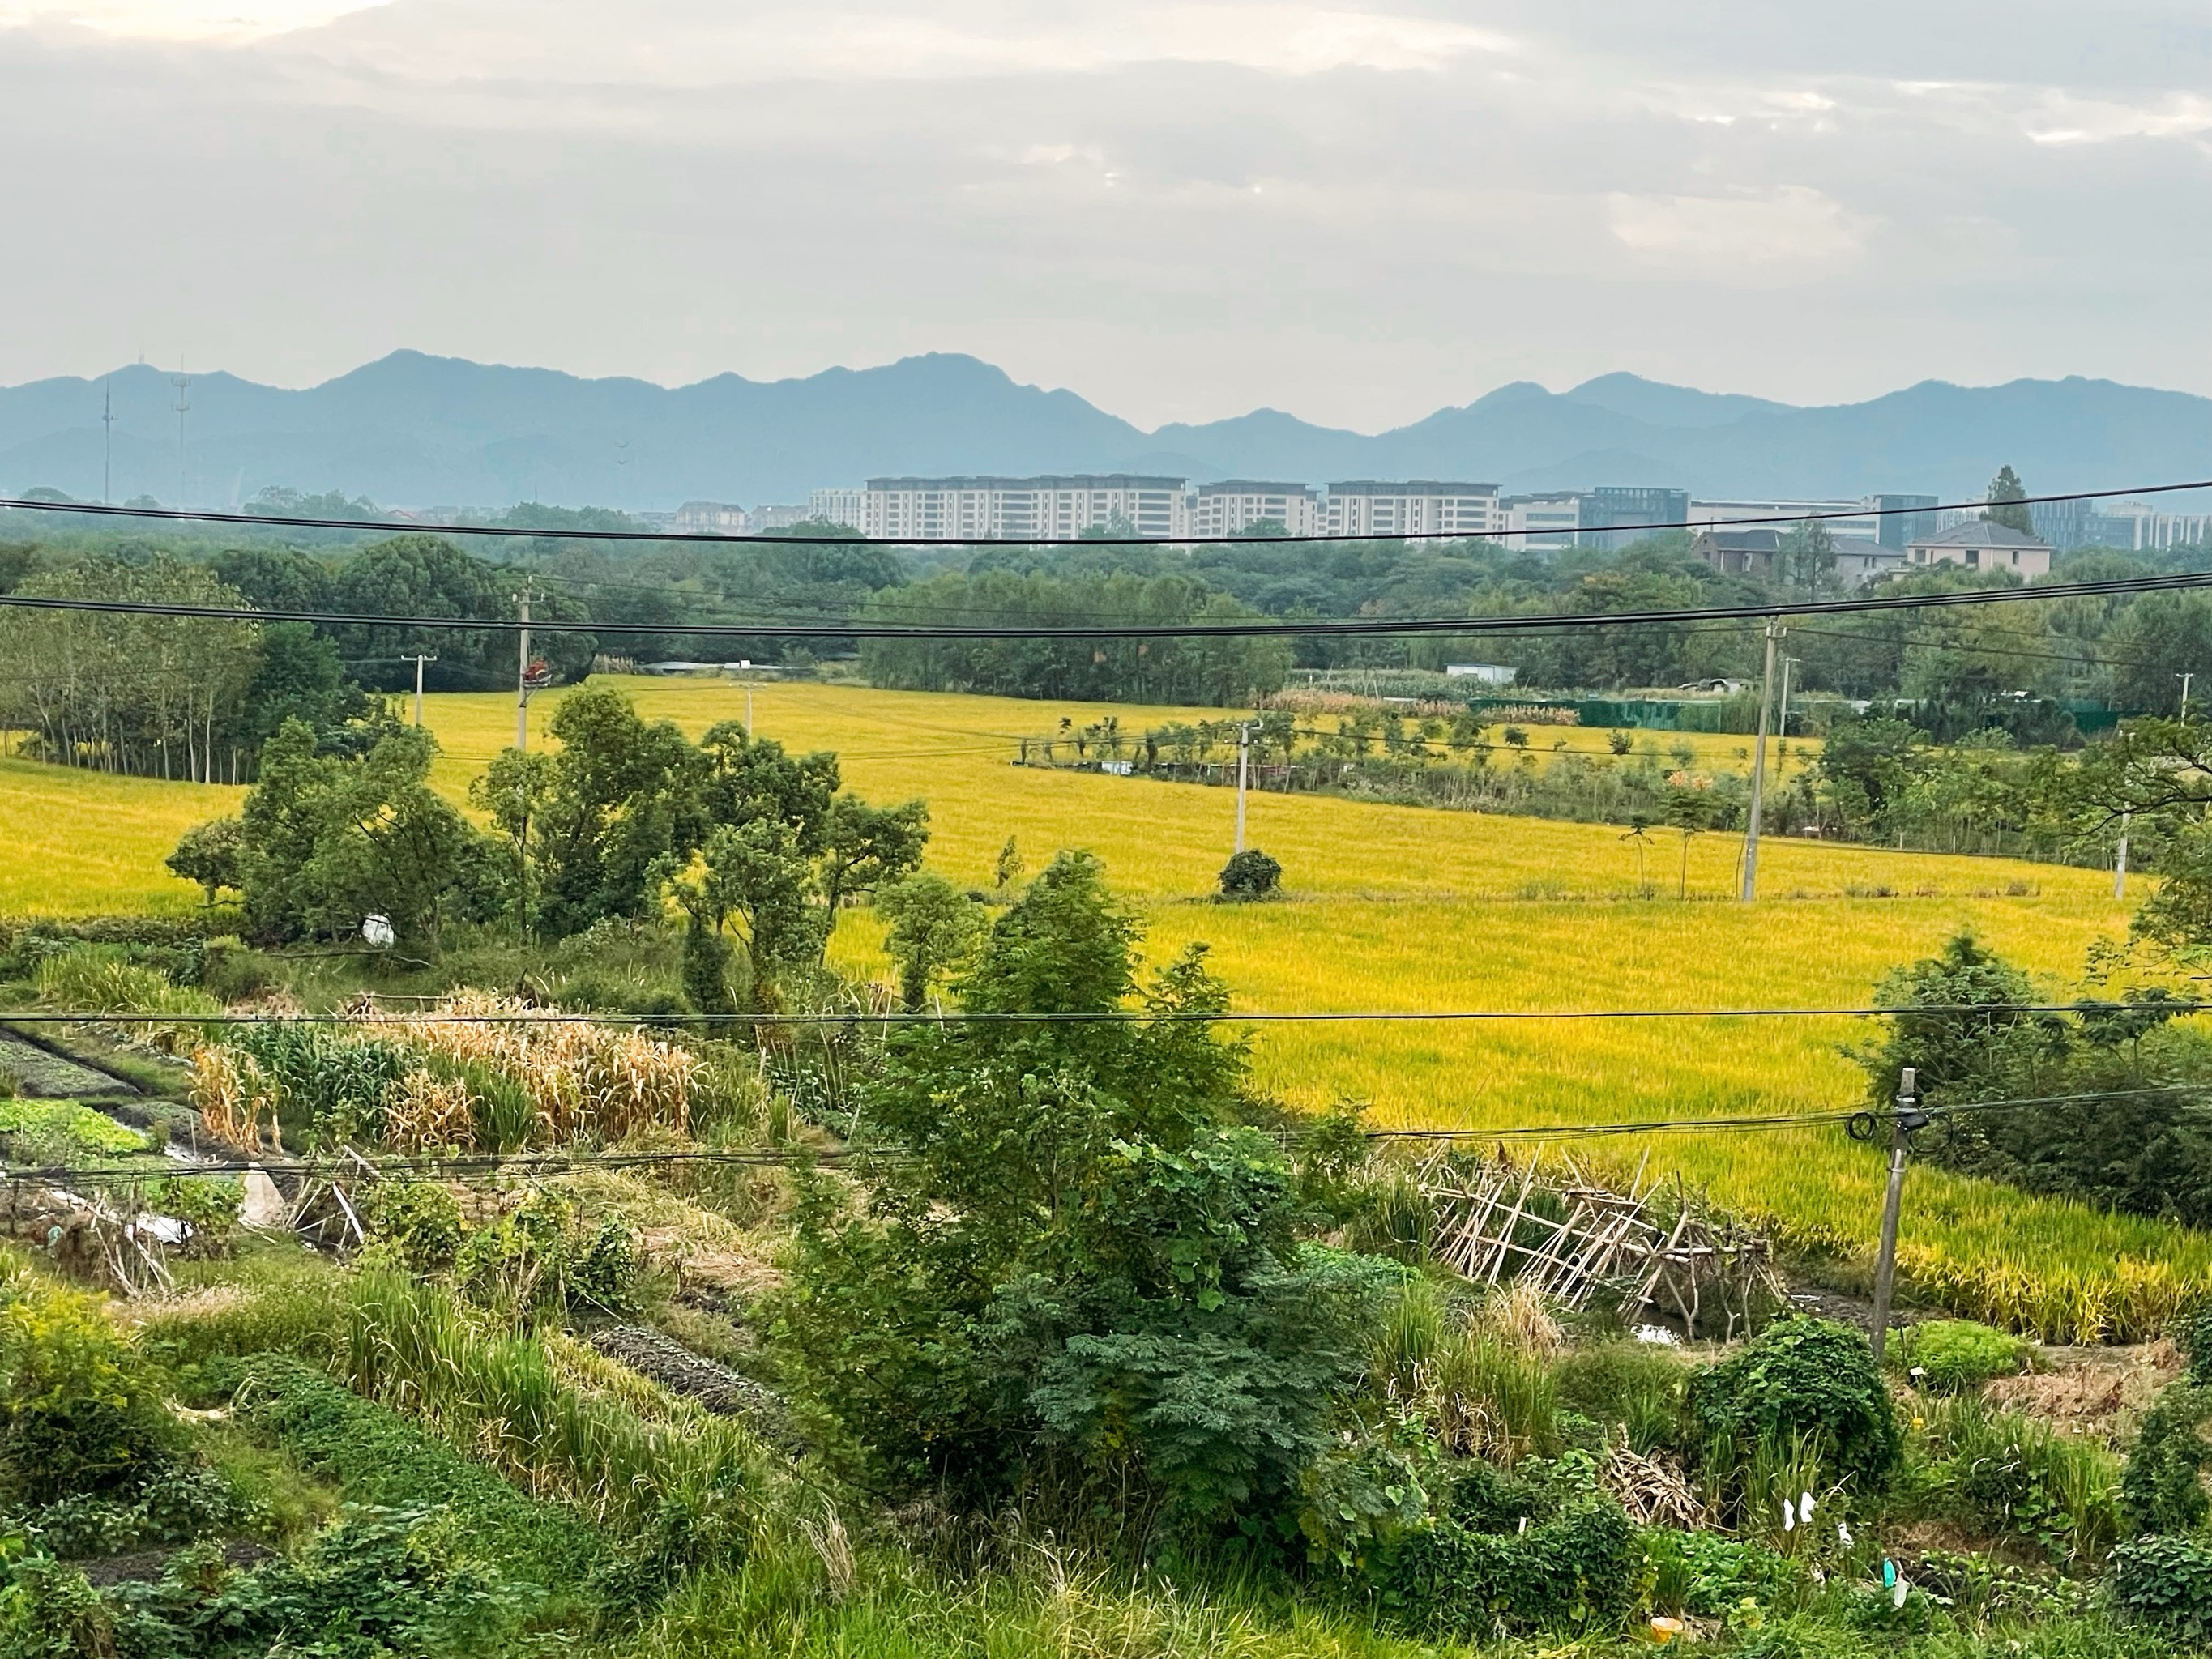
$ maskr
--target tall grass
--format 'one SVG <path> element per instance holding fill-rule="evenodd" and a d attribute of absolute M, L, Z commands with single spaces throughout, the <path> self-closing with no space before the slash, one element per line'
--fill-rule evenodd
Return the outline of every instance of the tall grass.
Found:
<path fill-rule="evenodd" d="M 752 1438 L 731 1421 L 671 1403 L 664 1420 L 652 1420 L 605 1394 L 578 1389 L 538 1339 L 493 1329 L 470 1316 L 447 1290 L 388 1274 L 364 1272 L 351 1286 L 343 1340 L 335 1357 L 343 1380 L 368 1397 L 415 1416 L 532 1493 L 571 1502 L 602 1524 L 618 1528 L 642 1527 L 669 1506 L 726 1516 L 750 1506 L 765 1467 Z"/>

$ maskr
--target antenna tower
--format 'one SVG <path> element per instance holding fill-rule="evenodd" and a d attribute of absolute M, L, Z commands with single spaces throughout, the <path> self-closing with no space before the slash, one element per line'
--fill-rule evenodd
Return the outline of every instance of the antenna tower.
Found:
<path fill-rule="evenodd" d="M 181 371 L 170 378 L 177 394 L 173 407 L 178 417 L 178 458 L 179 473 L 178 501 L 179 506 L 184 505 L 185 494 L 185 414 L 189 409 L 188 391 L 192 377 Z"/>

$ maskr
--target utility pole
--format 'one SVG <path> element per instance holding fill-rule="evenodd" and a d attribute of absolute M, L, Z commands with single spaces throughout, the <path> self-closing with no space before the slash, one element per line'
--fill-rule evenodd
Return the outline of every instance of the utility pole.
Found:
<path fill-rule="evenodd" d="M 2129 830 L 2131 814 L 2124 812 L 2116 851 L 2113 896 L 2116 902 L 2124 901 L 2129 851 Z"/>
<path fill-rule="evenodd" d="M 1777 735 L 1778 739 L 1786 742 L 1789 704 L 1795 659 L 1785 653 L 1782 659 L 1782 671 L 1781 690 L 1778 710 Z"/>
<path fill-rule="evenodd" d="M 113 417 L 112 404 L 112 385 L 103 380 L 103 414 L 101 417 L 104 429 L 103 477 L 102 506 L 112 505 L 112 445 Z"/>
<path fill-rule="evenodd" d="M 752 665 L 750 659 L 740 659 L 739 668 L 746 677 L 744 681 L 745 703 L 744 728 L 748 741 L 752 738 L 754 730 L 753 684 L 750 676 Z"/>
<path fill-rule="evenodd" d="M 1904 1067 L 1901 1072 L 1892 1133 L 1890 1160 L 1874 1291 L 1872 1348 L 1877 1364 L 1882 1357 L 1892 1300 L 1902 1194 L 1910 1134 L 1926 1125 L 1929 1119 L 1917 1106 L 1915 1067 Z"/>
<path fill-rule="evenodd" d="M 2175 677 L 2182 682 L 2179 716 L 2180 723 L 2185 725 L 2188 718 L 2188 709 L 2191 684 L 2194 676 L 2193 671 L 2179 673 Z"/>
<path fill-rule="evenodd" d="M 1771 617 L 1766 626 L 1759 722 L 1754 757 L 1740 897 L 1745 902 L 1752 902 L 1756 898 L 1758 849 L 1762 822 L 1766 753 L 1773 700 L 1778 642 L 1784 630 L 1778 619 Z"/>
<path fill-rule="evenodd" d="M 1240 853 L 1246 848 L 1246 802 L 1249 766 L 1250 723 L 1246 721 L 1239 727 L 1239 738 L 1235 843 L 1234 851 Z"/>
<path fill-rule="evenodd" d="M 519 635 L 517 720 L 515 747 L 520 750 L 527 751 L 527 705 L 530 690 L 531 635 L 531 594 L 527 583 L 517 598 L 520 626 Z"/>
<path fill-rule="evenodd" d="M 435 654 L 417 654 L 413 656 L 404 655 L 400 659 L 403 662 L 410 662 L 415 665 L 414 725 L 417 729 L 422 726 L 424 667 L 427 663 L 437 660 Z"/>
<path fill-rule="evenodd" d="M 179 481 L 177 502 L 179 507 L 185 505 L 185 415 L 189 409 L 188 391 L 192 378 L 182 371 L 170 379 L 177 394 L 173 407 L 178 417 L 178 453 Z"/>

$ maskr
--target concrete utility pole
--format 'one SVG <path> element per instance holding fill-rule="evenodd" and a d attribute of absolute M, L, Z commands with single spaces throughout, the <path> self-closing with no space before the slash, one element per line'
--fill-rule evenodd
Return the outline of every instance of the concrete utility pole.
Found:
<path fill-rule="evenodd" d="M 1775 688 L 1777 647 L 1784 630 L 1778 619 L 1770 619 L 1766 627 L 1759 723 L 1754 757 L 1740 896 L 1747 903 L 1756 898 L 1758 850 L 1762 823 L 1766 753 Z"/>
<path fill-rule="evenodd" d="M 750 659 L 740 659 L 739 666 L 742 672 L 747 677 L 744 682 L 745 701 L 744 730 L 749 741 L 752 737 L 754 730 L 753 685 L 750 675 L 752 665 Z"/>
<path fill-rule="evenodd" d="M 1893 1124 L 1890 1159 L 1874 1291 L 1872 1348 L 1877 1364 L 1883 1353 L 1893 1294 L 1895 1262 L 1909 1135 L 1928 1123 L 1928 1116 L 1917 1108 L 1917 1073 L 1913 1067 L 1902 1068 Z"/>
<path fill-rule="evenodd" d="M 112 505 L 112 447 L 113 416 L 112 404 L 112 385 L 103 381 L 103 414 L 101 417 L 104 429 L 103 477 L 102 506 Z"/>
<path fill-rule="evenodd" d="M 1249 767 L 1250 722 L 1240 725 L 1235 836 L 1235 851 L 1240 853 L 1246 848 L 1246 801 Z"/>
<path fill-rule="evenodd" d="M 2129 852 L 2128 836 L 2131 814 L 2124 812 L 2116 851 L 2113 896 L 2116 902 L 2124 900 Z"/>
<path fill-rule="evenodd" d="M 410 656 L 404 655 L 400 659 L 404 662 L 410 662 L 415 665 L 414 725 L 417 729 L 422 726 L 424 667 L 427 663 L 437 660 L 435 654 L 418 654 Z"/>
<path fill-rule="evenodd" d="M 2187 721 L 2190 690 L 2194 674 L 2192 670 L 2175 675 L 2182 683 L 2179 714 L 2180 722 L 2185 725 Z"/>
<path fill-rule="evenodd" d="M 1785 653 L 1782 659 L 1782 678 L 1776 730 L 1778 738 L 1786 743 L 1789 704 L 1795 659 Z"/>
<path fill-rule="evenodd" d="M 526 586 L 517 597 L 520 626 L 519 640 L 517 719 L 515 747 L 520 750 L 527 751 L 527 705 L 530 690 L 531 634 L 530 591 Z"/>

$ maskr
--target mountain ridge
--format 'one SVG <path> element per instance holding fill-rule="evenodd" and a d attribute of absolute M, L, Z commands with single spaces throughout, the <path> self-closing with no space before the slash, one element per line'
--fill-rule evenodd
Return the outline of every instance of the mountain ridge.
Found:
<path fill-rule="evenodd" d="M 692 499 L 803 502 L 811 489 L 857 484 L 868 476 L 1160 471 L 1203 482 L 1231 477 L 1321 483 L 1357 477 L 1464 479 L 1523 490 L 1660 483 L 1711 496 L 1854 496 L 1879 490 L 1972 496 L 2005 463 L 2039 490 L 2122 487 L 2212 475 L 2212 398 L 2077 376 L 1972 387 L 1929 380 L 1857 403 L 1808 406 L 1669 385 L 1617 371 L 1558 392 L 1516 380 L 1378 434 L 1318 425 L 1274 409 L 1145 430 L 1066 389 L 1030 386 L 971 355 L 938 352 L 767 382 L 726 372 L 678 386 L 398 350 L 309 388 L 275 388 L 216 370 L 191 379 L 179 457 L 176 388 L 167 372 L 139 363 L 97 379 L 57 377 L 0 389 L 0 492 L 43 486 L 94 498 L 102 490 L 102 395 L 113 396 L 113 499 L 147 494 L 174 505 L 234 507 L 267 484 L 364 495 L 386 505 L 497 508 L 524 500 L 654 509 Z"/>

